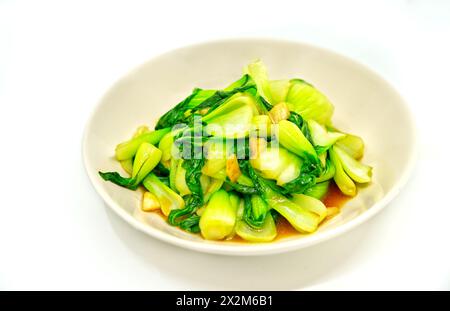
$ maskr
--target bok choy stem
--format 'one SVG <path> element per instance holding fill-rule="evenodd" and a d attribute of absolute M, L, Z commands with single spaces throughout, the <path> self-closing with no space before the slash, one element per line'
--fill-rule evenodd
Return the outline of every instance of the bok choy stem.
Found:
<path fill-rule="evenodd" d="M 232 233 L 236 220 L 237 209 L 235 205 L 231 203 L 229 194 L 224 190 L 220 190 L 213 194 L 210 200 L 200 218 L 199 224 L 202 236 L 206 239 L 211 240 L 220 240 Z"/>
<path fill-rule="evenodd" d="M 145 142 L 149 143 L 153 145 L 157 144 L 165 134 L 167 134 L 170 130 L 169 128 L 165 128 L 151 132 L 145 133 L 134 138 L 130 140 L 117 145 L 116 150 L 116 159 L 120 161 L 129 159 L 135 156 L 136 153 L 141 144 Z"/>
<path fill-rule="evenodd" d="M 158 177 L 151 173 L 144 179 L 143 184 L 146 189 L 156 196 L 161 206 L 161 210 L 166 217 L 171 211 L 175 210 L 179 210 L 183 208 L 185 204 L 183 198 L 176 193 L 166 185 L 160 181 Z"/>
<path fill-rule="evenodd" d="M 136 190 L 139 185 L 142 181 L 158 164 L 161 158 L 162 152 L 151 144 L 144 142 L 139 147 L 137 151 L 132 170 L 132 177 L 128 178 L 122 177 L 119 173 L 115 172 L 109 172 L 107 173 L 99 172 L 100 176 L 105 180 L 110 181 L 116 184 L 127 188 L 132 190 Z"/>

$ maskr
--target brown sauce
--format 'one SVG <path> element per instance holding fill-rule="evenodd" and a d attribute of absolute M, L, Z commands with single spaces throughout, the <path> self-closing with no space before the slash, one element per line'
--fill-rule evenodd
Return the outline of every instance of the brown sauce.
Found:
<path fill-rule="evenodd" d="M 277 231 L 277 237 L 274 239 L 276 240 L 300 234 L 284 217 L 279 217 L 276 223 Z"/>
<path fill-rule="evenodd" d="M 331 182 L 327 193 L 323 199 L 322 200 L 326 207 L 336 207 L 341 208 L 344 203 L 348 200 L 350 199 L 350 197 L 345 195 L 342 193 L 334 182 Z"/>

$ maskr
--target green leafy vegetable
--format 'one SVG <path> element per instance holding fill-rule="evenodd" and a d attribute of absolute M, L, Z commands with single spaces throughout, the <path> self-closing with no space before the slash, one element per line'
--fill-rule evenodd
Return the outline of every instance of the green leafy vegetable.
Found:
<path fill-rule="evenodd" d="M 189 149 L 189 153 L 184 153 L 182 149 L 180 152 L 188 157 L 184 159 L 183 158 L 182 167 L 185 171 L 185 182 L 191 194 L 186 196 L 186 204 L 183 209 L 171 211 L 168 218 L 169 223 L 176 226 L 180 226 L 182 229 L 193 232 L 198 232 L 199 228 L 198 223 L 199 219 L 196 215 L 196 210 L 204 205 L 203 192 L 201 184 L 202 168 L 205 162 L 205 159 L 201 148 L 195 148 L 194 144 L 194 140 L 191 140 L 191 145 L 182 145 L 179 147 Z M 175 186 L 177 186 L 177 182 L 175 180 Z M 174 177 L 178 178 L 179 176 Z"/>
<path fill-rule="evenodd" d="M 176 193 L 161 181 L 158 177 L 153 174 L 150 174 L 144 179 L 143 184 L 146 189 L 156 196 L 161 205 L 161 211 L 167 216 L 171 211 L 183 209 L 185 203 L 182 197 Z"/>
<path fill-rule="evenodd" d="M 133 166 L 133 159 L 131 158 L 129 159 L 120 161 L 120 163 L 122 167 L 125 171 L 126 172 L 131 175 L 132 174 Z"/>
<path fill-rule="evenodd" d="M 163 162 L 159 162 L 157 166 L 154 168 L 152 172 L 157 176 L 161 178 L 165 178 L 169 177 L 170 171 L 161 163 Z"/>
<path fill-rule="evenodd" d="M 168 161 L 172 158 L 172 154 L 177 150 L 175 146 L 174 145 L 174 135 L 177 134 L 173 132 L 169 132 L 164 136 L 162 138 L 159 142 L 158 148 L 162 151 L 162 156 L 161 160 L 164 162 Z"/>
<path fill-rule="evenodd" d="M 297 178 L 300 174 L 302 164 L 302 160 L 290 152 L 283 148 L 278 148 L 268 147 L 264 150 L 260 151 L 256 157 L 250 160 L 251 165 L 259 171 L 264 178 L 276 180 L 278 185 L 283 185 Z"/>
<path fill-rule="evenodd" d="M 155 128 L 158 129 L 169 127 L 182 123 L 188 123 L 187 121 L 190 115 L 205 109 L 210 109 L 212 110 L 220 105 L 226 99 L 239 92 L 243 92 L 253 87 L 252 81 L 248 75 L 244 75 L 242 78 L 233 83 L 224 90 L 223 91 L 213 90 L 204 90 L 197 88 L 194 89 L 191 95 L 186 98 L 165 114 L 160 118 Z"/>
<path fill-rule="evenodd" d="M 251 78 L 248 74 L 244 74 L 241 78 L 231 84 L 224 89 L 225 92 L 235 91 L 234 90 L 242 88 L 246 86 L 253 86 L 254 83 L 253 82 Z"/>
<path fill-rule="evenodd" d="M 123 177 L 117 172 L 99 172 L 99 175 L 106 181 L 110 181 L 120 186 L 127 188 L 131 190 L 135 190 L 137 189 L 139 185 L 136 181 L 136 178 L 131 178 Z"/>
<path fill-rule="evenodd" d="M 236 234 L 246 241 L 255 242 L 269 242 L 275 239 L 277 232 L 275 223 L 271 213 L 268 213 L 264 221 L 263 225 L 259 228 L 255 228 L 249 225 L 243 220 L 238 220 L 236 224 L 236 229 L 235 227 Z"/>
<path fill-rule="evenodd" d="M 286 98 L 291 86 L 291 84 L 289 80 L 271 80 L 273 81 L 269 81 L 269 86 L 271 102 L 274 105 L 285 102 Z"/>
<path fill-rule="evenodd" d="M 356 194 L 356 186 L 354 182 L 352 180 L 345 172 L 343 168 L 340 160 L 338 156 L 335 152 L 334 147 L 329 150 L 329 152 L 330 158 L 335 168 L 334 182 L 335 180 L 336 184 L 343 194 L 350 196 L 355 196 Z"/>
<path fill-rule="evenodd" d="M 164 114 L 159 120 L 155 128 L 156 129 L 168 128 L 172 127 L 177 124 L 182 122 L 185 117 L 185 114 L 188 110 L 196 107 L 216 93 L 216 90 L 204 90 L 197 88 L 195 88 L 190 95 L 178 104 L 172 109 Z"/>
<path fill-rule="evenodd" d="M 266 68 L 263 63 L 259 60 L 256 61 L 249 64 L 244 70 L 245 74 L 246 73 L 252 78 L 256 85 L 259 94 L 262 98 L 272 104 L 272 99 L 270 93 L 270 87 Z"/>
<path fill-rule="evenodd" d="M 131 139 L 118 145 L 115 151 L 116 158 L 130 177 L 124 177 L 116 172 L 98 172 L 103 179 L 133 190 L 141 184 L 148 190 L 143 196 L 141 211 L 150 212 L 160 209 L 166 216 L 169 224 L 192 233 L 199 233 L 207 240 L 230 240 L 236 235 L 249 242 L 271 242 L 277 237 L 277 221 L 283 217 L 300 233 L 313 233 L 325 218 L 339 211 L 338 207 L 326 207 L 320 200 L 327 196 L 332 178 L 344 195 L 355 196 L 357 191 L 357 184 L 370 182 L 372 178 L 372 168 L 358 161 L 364 154 L 364 142 L 360 137 L 340 132 L 331 123 L 334 107 L 322 93 L 306 81 L 299 79 L 286 79 L 270 80 L 265 65 L 258 60 L 245 67 L 243 76 L 221 90 L 195 88 L 190 95 L 160 117 L 153 132 L 146 126 L 139 127 Z"/>
<path fill-rule="evenodd" d="M 254 228 L 260 228 L 264 225 L 265 221 L 269 208 L 267 204 L 260 196 L 255 194 L 250 196 L 244 196 L 244 213 L 243 218 L 245 222 L 249 225 Z"/>
<path fill-rule="evenodd" d="M 225 180 L 225 184 L 229 186 L 234 190 L 239 193 L 244 194 L 256 194 L 257 192 L 257 190 L 252 186 L 244 185 L 237 183 L 230 182 L 229 180 Z"/>
<path fill-rule="evenodd" d="M 355 181 L 359 183 L 367 183 L 371 181 L 372 172 L 372 168 L 359 162 L 352 157 L 343 150 L 337 146 L 334 146 L 333 149 L 340 161 L 345 172 Z"/>
<path fill-rule="evenodd" d="M 238 138 L 247 136 L 251 127 L 251 123 L 253 116 L 257 114 L 256 105 L 255 101 L 252 96 L 244 93 L 236 93 L 220 106 L 207 114 L 201 120 L 207 124 L 206 130 L 209 135 L 231 138 Z"/>
<path fill-rule="evenodd" d="M 121 186 L 132 190 L 136 190 L 139 185 L 146 176 L 156 167 L 159 162 L 161 158 L 161 151 L 152 145 L 148 143 L 144 142 L 139 147 L 137 151 L 132 170 L 132 177 L 128 178 L 121 177 L 119 173 L 115 172 L 109 172 L 107 173 L 99 172 L 100 175 L 104 180 L 109 181 Z"/>
<path fill-rule="evenodd" d="M 301 130 L 293 123 L 287 120 L 279 121 L 278 127 L 278 131 L 277 138 L 281 145 L 285 148 L 303 158 L 307 158 L 309 156 L 307 155 L 317 158 L 316 152 L 313 146 L 305 136 Z"/>
<path fill-rule="evenodd" d="M 260 137 L 266 137 L 271 136 L 271 129 L 272 123 L 269 116 L 267 115 L 257 115 L 253 117 L 252 122 L 252 130 Z"/>
<path fill-rule="evenodd" d="M 344 138 L 339 140 L 336 144 L 336 145 L 355 159 L 359 160 L 363 157 L 364 151 L 364 143 L 362 139 L 358 136 L 350 134 L 346 134 Z"/>
<path fill-rule="evenodd" d="M 287 192 L 292 193 L 302 193 L 311 187 L 315 185 L 316 181 L 316 177 L 320 175 L 321 169 L 315 158 L 307 158 L 303 163 L 298 177 L 283 185 L 283 187 Z"/>
<path fill-rule="evenodd" d="M 319 224 L 327 215 L 327 209 L 325 205 L 318 199 L 311 196 L 306 195 L 302 194 L 293 194 L 292 197 L 292 201 L 296 204 L 309 211 L 315 214 L 319 217 Z"/>
<path fill-rule="evenodd" d="M 288 199 L 284 196 L 274 191 L 270 188 L 267 188 L 267 192 L 265 195 L 266 200 L 269 206 L 279 212 L 283 217 L 287 219 L 290 224 L 297 230 L 301 232 L 314 232 L 317 228 L 320 221 L 319 217 L 313 213 L 298 205 Z"/>
<path fill-rule="evenodd" d="M 140 145 L 138 149 L 134 160 L 132 172 L 132 178 L 137 177 L 138 180 L 142 181 L 151 170 L 156 167 L 160 160 L 162 155 L 161 151 L 150 143 L 145 142 Z"/>
<path fill-rule="evenodd" d="M 176 176 L 178 164 L 178 160 L 179 162 L 180 160 L 173 158 L 170 162 L 170 168 L 169 181 L 169 185 L 171 189 L 177 192 L 178 192 L 177 188 L 176 187 Z"/>
<path fill-rule="evenodd" d="M 323 172 L 321 174 L 316 180 L 317 184 L 318 183 L 332 179 L 334 176 L 336 171 L 332 161 L 331 160 L 327 158 L 326 161 L 325 169 L 321 171 Z"/>
<path fill-rule="evenodd" d="M 127 173 L 131 175 L 132 174 L 133 166 L 133 158 L 130 158 L 125 160 L 119 161 L 122 167 Z M 141 126 L 139 127 L 138 127 L 132 137 L 133 138 L 135 138 L 145 133 L 151 132 L 149 128 L 146 126 Z"/>
<path fill-rule="evenodd" d="M 204 149 L 206 160 L 205 164 L 202 170 L 203 173 L 211 177 L 217 177 L 217 174 L 222 171 L 224 178 L 226 175 L 225 170 L 227 158 L 228 153 L 226 144 L 224 144 L 222 140 L 214 140 L 212 139 L 204 144 Z"/>
<path fill-rule="evenodd" d="M 330 102 L 321 92 L 308 83 L 301 79 L 281 80 L 269 81 L 266 68 L 262 62 L 258 60 L 248 65 L 245 70 L 252 78 L 257 87 L 258 93 L 264 101 L 273 106 L 281 102 L 287 103 L 289 109 L 307 119 L 312 119 L 322 124 L 330 124 L 332 115 L 334 110 L 334 106 Z"/>
<path fill-rule="evenodd" d="M 212 195 L 216 192 L 221 189 L 224 183 L 224 181 L 220 179 L 211 178 L 211 181 L 205 193 L 204 194 L 204 202 L 207 203 Z"/>
<path fill-rule="evenodd" d="M 315 198 L 320 200 L 324 198 L 328 191 L 329 187 L 330 181 L 325 181 L 323 182 L 317 183 L 313 186 L 305 190 L 304 194 Z"/>
<path fill-rule="evenodd" d="M 307 120 L 312 119 L 322 124 L 330 124 L 332 115 L 334 110 L 334 107 L 328 99 L 319 91 L 310 84 L 300 79 L 293 79 L 291 82 L 291 86 L 285 100 L 290 110 L 299 114 Z"/>
<path fill-rule="evenodd" d="M 188 186 L 186 182 L 186 170 L 183 166 L 183 160 L 179 160 L 178 163 L 176 170 L 175 181 L 175 186 L 179 194 L 182 196 L 188 195 L 192 193 Z"/>
<path fill-rule="evenodd" d="M 243 162 L 258 192 L 271 209 L 272 208 L 282 215 L 295 229 L 301 232 L 312 232 L 316 230 L 319 223 L 319 217 L 291 201 L 278 191 L 277 191 L 265 180 L 258 175 L 248 163 Z"/>
<path fill-rule="evenodd" d="M 282 120 L 286 120 L 290 118 L 290 112 L 288 107 L 284 101 L 273 106 L 271 110 L 268 113 L 269 116 L 272 122 L 272 123 L 277 124 Z"/>
<path fill-rule="evenodd" d="M 333 145 L 340 139 L 344 138 L 346 135 L 342 133 L 336 132 L 328 132 L 325 127 L 320 124 L 312 119 L 308 121 L 309 129 L 315 146 L 321 146 L 321 153 L 327 150 Z"/>
<path fill-rule="evenodd" d="M 200 218 L 199 224 L 202 236 L 206 239 L 211 240 L 218 240 L 223 239 L 229 235 L 232 232 L 236 222 L 236 215 L 237 211 L 235 206 L 231 204 L 230 197 L 227 192 L 223 190 L 219 190 L 213 194 L 205 210 Z"/>
<path fill-rule="evenodd" d="M 158 130 L 142 134 L 126 142 L 119 144 L 116 148 L 116 159 L 120 161 L 130 159 L 134 157 L 138 149 L 142 143 L 146 142 L 155 145 L 160 141 L 162 137 L 171 130 L 168 128 Z"/>

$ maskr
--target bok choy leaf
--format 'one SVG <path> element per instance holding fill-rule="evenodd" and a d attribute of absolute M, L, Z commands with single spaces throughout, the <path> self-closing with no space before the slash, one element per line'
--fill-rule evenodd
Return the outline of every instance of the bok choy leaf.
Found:
<path fill-rule="evenodd" d="M 273 187 L 265 180 L 258 175 L 249 164 L 244 162 L 243 165 L 248 172 L 259 194 L 269 206 L 275 210 L 288 220 L 289 223 L 297 230 L 301 232 L 312 232 L 316 230 L 319 223 L 319 216 L 316 215 L 298 205 L 291 201 Z"/>
<path fill-rule="evenodd" d="M 238 138 L 247 136 L 251 127 L 252 118 L 258 114 L 255 101 L 252 96 L 244 93 L 236 93 L 220 106 L 207 114 L 201 120 L 207 124 L 206 130 L 208 134 L 215 136 L 230 138 Z"/>
<path fill-rule="evenodd" d="M 121 186 L 132 190 L 136 190 L 139 185 L 146 176 L 156 167 L 159 162 L 161 158 L 162 152 L 151 144 L 146 142 L 143 142 L 137 151 L 132 170 L 132 177 L 128 178 L 122 177 L 119 173 L 115 172 L 109 172 L 107 173 L 99 172 L 100 175 L 104 180 L 109 181 Z"/>
<path fill-rule="evenodd" d="M 342 193 L 349 196 L 355 196 L 356 194 L 356 186 L 355 184 L 350 177 L 346 174 L 344 170 L 341 162 L 338 156 L 335 152 L 334 147 L 329 150 L 329 152 L 330 158 L 335 169 L 334 182 L 335 180 L 336 184 Z"/>
<path fill-rule="evenodd" d="M 327 150 L 333 145 L 340 139 L 344 138 L 346 135 L 342 133 L 336 132 L 328 132 L 325 127 L 320 124 L 312 119 L 307 121 L 309 126 L 310 133 L 311 133 L 312 138 L 317 151 L 317 147 L 320 147 L 321 153 Z"/>
<path fill-rule="evenodd" d="M 334 111 L 334 107 L 328 99 L 321 92 L 305 81 L 300 79 L 293 79 L 291 82 L 291 86 L 285 100 L 290 110 L 299 114 L 307 120 L 312 119 L 321 124 L 330 124 L 332 115 Z"/>
<path fill-rule="evenodd" d="M 340 161 L 344 170 L 355 182 L 362 183 L 367 183 L 371 181 L 372 171 L 371 167 L 363 164 L 352 157 L 343 150 L 337 146 L 334 146 L 333 149 Z"/>
<path fill-rule="evenodd" d="M 304 194 L 308 196 L 310 196 L 320 200 L 324 198 L 326 195 L 328 191 L 330 182 L 329 180 L 323 182 L 317 183 L 313 186 L 305 190 Z"/>
<path fill-rule="evenodd" d="M 281 120 L 278 125 L 278 131 L 277 138 L 280 144 L 285 148 L 303 158 L 307 158 L 309 156 L 307 155 L 317 158 L 316 152 L 313 146 L 305 136 L 301 130 L 295 124 L 291 122 L 286 120 Z"/>
<path fill-rule="evenodd" d="M 354 135 L 350 134 L 346 134 L 346 136 L 338 141 L 337 141 L 336 145 L 355 159 L 358 160 L 362 158 L 364 153 L 364 142 L 361 137 Z"/>

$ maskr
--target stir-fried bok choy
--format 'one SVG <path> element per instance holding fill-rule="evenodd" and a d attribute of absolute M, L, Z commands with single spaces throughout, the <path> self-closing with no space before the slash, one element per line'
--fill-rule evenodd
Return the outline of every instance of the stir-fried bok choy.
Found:
<path fill-rule="evenodd" d="M 196 88 L 184 99 L 160 117 L 153 131 L 147 126 L 140 126 L 130 139 L 117 145 L 114 156 L 125 172 L 98 172 L 104 180 L 132 190 L 143 189 L 143 197 L 139 205 L 142 212 L 161 211 L 167 218 L 168 223 L 189 232 L 196 233 L 209 240 L 232 240 L 236 237 L 249 242 L 270 242 L 278 237 L 283 223 L 303 234 L 315 232 L 322 223 L 339 212 L 339 206 L 326 206 L 327 199 L 331 194 L 351 197 L 356 195 L 360 184 L 371 183 L 373 168 L 360 162 L 364 152 L 364 143 L 361 137 L 337 129 L 332 123 L 334 107 L 328 98 L 313 85 L 301 79 L 270 80 L 265 65 L 260 61 L 255 61 L 244 68 L 244 76 L 219 90 Z"/>

